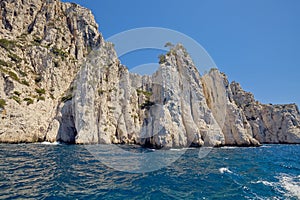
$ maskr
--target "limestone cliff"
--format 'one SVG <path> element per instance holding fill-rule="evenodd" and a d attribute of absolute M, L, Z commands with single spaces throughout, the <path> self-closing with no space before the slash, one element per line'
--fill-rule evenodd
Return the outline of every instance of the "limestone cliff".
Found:
<path fill-rule="evenodd" d="M 225 145 L 254 146 L 263 143 L 300 143 L 300 114 L 296 105 L 264 105 L 254 100 L 253 95 L 242 90 L 238 83 L 229 83 L 225 75 L 214 69 L 201 77 L 187 52 L 182 45 L 176 45 L 161 60 L 159 69 L 151 76 L 143 76 L 129 73 L 128 69 L 120 63 L 112 44 L 105 42 L 98 31 L 98 27 L 90 11 L 75 4 L 65 3 L 55 0 L 4 0 L 0 2 L 1 10 L 0 33 L 0 118 L 0 142 L 15 142 L 59 141 L 78 144 L 119 143 L 128 144 L 132 143 L 159 148 L 194 146 L 220 146 Z"/>
<path fill-rule="evenodd" d="M 227 78 L 225 74 L 221 73 L 217 70 L 213 69 L 207 74 L 203 76 L 202 81 L 203 85 L 204 85 L 207 102 L 219 124 L 221 124 L 222 130 L 224 134 L 225 140 L 226 145 L 235 145 L 244 146 L 259 145 L 259 141 L 253 135 L 250 124 L 247 120 L 242 108 L 239 108 L 233 98 L 233 94 L 228 82 Z M 223 93 L 225 95 L 219 95 Z"/>
<path fill-rule="evenodd" d="M 0 110 L 1 115 L 0 134 L 0 142 L 28 142 L 43 141 L 48 131 L 49 124 L 56 115 L 58 103 L 67 98 L 67 91 L 85 57 L 93 47 L 98 46 L 103 40 L 98 31 L 98 27 L 90 11 L 75 4 L 64 3 L 54 0 L 1 0 L 0 5 L 1 9 L 0 32 L 0 96 L 1 105 Z"/>
<path fill-rule="evenodd" d="M 253 136 L 262 143 L 288 143 L 292 144 L 295 143 L 300 144 L 300 114 L 297 105 L 293 104 L 283 105 L 266 105 L 255 101 L 253 94 L 243 91 L 238 83 L 234 82 L 230 84 L 230 86 L 233 96 L 233 98 L 239 108 L 243 110 L 246 118 L 251 127 Z"/>
<path fill-rule="evenodd" d="M 233 82 L 229 85 L 226 75 L 216 70 L 211 70 L 207 75 L 203 76 L 202 81 L 207 91 L 205 92 L 208 104 L 215 115 L 216 119 L 220 119 L 219 115 L 225 112 L 227 116 L 220 122 L 224 125 L 222 129 L 225 136 L 226 145 L 255 145 L 258 143 L 282 143 L 299 144 L 300 132 L 300 128 L 299 124 L 300 114 L 297 105 L 293 104 L 283 105 L 268 105 L 262 104 L 255 100 L 253 94 L 244 91 L 238 83 Z M 220 87 L 215 84 L 221 82 L 220 80 L 223 80 L 223 86 L 226 91 L 226 103 L 222 103 L 216 97 L 220 96 L 220 92 L 218 91 Z"/>

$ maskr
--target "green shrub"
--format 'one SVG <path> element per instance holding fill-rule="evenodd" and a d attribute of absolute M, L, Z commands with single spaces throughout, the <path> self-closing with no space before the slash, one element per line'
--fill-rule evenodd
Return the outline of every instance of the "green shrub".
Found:
<path fill-rule="evenodd" d="M 14 94 L 18 96 L 22 95 L 21 94 L 20 92 L 16 91 L 14 91 Z"/>
<path fill-rule="evenodd" d="M 99 89 L 98 92 L 99 96 L 104 94 L 106 91 L 104 90 Z"/>
<path fill-rule="evenodd" d="M 144 90 L 136 89 L 138 95 L 141 95 L 143 91 Z"/>
<path fill-rule="evenodd" d="M 21 99 L 17 96 L 12 96 L 13 101 L 14 100 L 19 104 L 21 104 Z"/>
<path fill-rule="evenodd" d="M 34 100 L 30 98 L 24 98 L 24 101 L 28 102 L 27 103 L 27 105 L 33 104 L 34 102 Z"/>
<path fill-rule="evenodd" d="M 167 56 L 176 55 L 176 51 L 173 49 L 172 49 L 168 52 L 167 52 L 166 56 L 167 54 Z"/>
<path fill-rule="evenodd" d="M 159 64 L 162 64 L 166 62 L 166 60 L 165 55 L 161 54 L 160 56 L 159 54 Z"/>
<path fill-rule="evenodd" d="M 29 86 L 30 86 L 29 82 L 24 79 L 20 82 L 24 85 Z"/>
<path fill-rule="evenodd" d="M 27 77 L 27 73 L 21 70 L 19 70 L 19 74 L 24 77 Z"/>
<path fill-rule="evenodd" d="M 37 99 L 39 101 L 45 101 L 45 97 L 41 96 L 38 96 Z"/>
<path fill-rule="evenodd" d="M 67 55 L 67 53 L 62 50 L 57 48 L 58 47 L 53 47 L 51 50 L 52 53 L 57 56 L 62 56 L 60 57 L 65 58 Z"/>
<path fill-rule="evenodd" d="M 50 92 L 50 97 L 53 101 L 55 99 L 54 95 L 51 93 Z"/>
<path fill-rule="evenodd" d="M 42 41 L 43 40 L 37 37 L 34 38 L 34 42 L 38 47 L 39 43 L 40 45 Z"/>
<path fill-rule="evenodd" d="M 44 95 L 46 92 L 46 90 L 42 88 L 39 88 L 35 89 L 36 93 L 40 94 L 38 95 L 40 96 Z"/>
<path fill-rule="evenodd" d="M 165 45 L 165 47 L 173 48 L 174 46 L 171 42 L 167 42 Z"/>
<path fill-rule="evenodd" d="M 16 42 L 14 41 L 9 40 L 5 39 L 0 39 L 0 47 L 1 47 L 7 50 L 8 51 L 9 51 L 15 47 L 16 46 Z"/>
<path fill-rule="evenodd" d="M 55 27 L 55 23 L 52 21 L 50 21 L 50 23 L 49 21 L 47 25 L 50 27 Z"/>
<path fill-rule="evenodd" d="M 37 75 L 37 77 L 35 77 L 35 82 L 38 83 L 42 81 L 42 76 L 41 75 Z"/>
<path fill-rule="evenodd" d="M 143 94 L 145 97 L 150 98 L 153 93 L 149 91 L 146 91 L 138 89 L 136 90 L 138 95 Z"/>
<path fill-rule="evenodd" d="M 109 110 L 116 110 L 116 107 L 108 107 Z"/>
<path fill-rule="evenodd" d="M 27 41 L 27 34 L 23 33 L 21 35 L 17 36 L 17 39 L 21 41 Z"/>
<path fill-rule="evenodd" d="M 11 71 L 9 71 L 8 74 L 11 78 L 19 82 L 20 81 L 18 75 L 15 73 Z"/>
<path fill-rule="evenodd" d="M 73 96 L 74 95 L 70 94 L 69 95 L 62 97 L 62 102 L 66 102 L 70 100 L 72 100 Z"/>
<path fill-rule="evenodd" d="M 11 60 L 17 63 L 21 62 L 22 60 L 20 57 L 15 54 L 11 53 L 7 56 L 11 59 Z"/>
<path fill-rule="evenodd" d="M 89 55 L 92 51 L 93 49 L 91 46 L 87 46 L 87 51 Z"/>
<path fill-rule="evenodd" d="M 0 59 L 0 65 L 7 67 L 9 66 L 9 64 L 3 60 Z"/>
<path fill-rule="evenodd" d="M 8 71 L 5 69 L 0 65 L 0 72 L 2 72 L 6 74 L 8 74 Z"/>
<path fill-rule="evenodd" d="M 0 99 L 0 108 L 3 109 L 4 109 L 5 105 L 6 105 L 6 101 L 4 99 Z"/>
<path fill-rule="evenodd" d="M 139 118 L 138 115 L 131 115 L 131 118 L 138 119 Z"/>

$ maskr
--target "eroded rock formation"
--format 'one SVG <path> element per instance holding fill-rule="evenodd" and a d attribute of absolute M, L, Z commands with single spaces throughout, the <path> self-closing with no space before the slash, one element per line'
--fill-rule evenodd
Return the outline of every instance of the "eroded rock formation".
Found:
<path fill-rule="evenodd" d="M 256 101 L 251 93 L 243 91 L 238 83 L 229 83 L 225 75 L 214 68 L 207 74 L 200 76 L 189 55 L 182 45 L 176 45 L 161 60 L 159 69 L 151 76 L 143 76 L 129 73 L 128 69 L 120 63 L 112 44 L 105 42 L 98 31 L 98 27 L 90 11 L 75 4 L 65 3 L 55 0 L 18 0 L 12 1 L 4 0 L 0 2 L 1 10 L 0 33 L 0 118 L 0 142 L 19 143 L 17 142 L 58 141 L 80 144 L 116 143 L 129 144 L 137 144 L 159 148 L 194 146 L 221 146 L 225 145 L 254 146 L 264 143 L 300 143 L 300 114 L 296 105 L 265 105 Z"/>
<path fill-rule="evenodd" d="M 61 100 L 66 100 L 67 92 L 84 58 L 93 47 L 99 46 L 103 39 L 98 30 L 98 25 L 95 23 L 94 18 L 90 11 L 75 4 L 64 3 L 54 0 L 16 0 L 12 1 L 8 0 L 2 0 L 0 3 L 1 10 L 0 31 L 0 98 L 2 102 L 1 110 L 0 137 L 0 142 L 30 142 L 43 141 L 49 129 L 49 125 L 57 114 L 57 108 Z"/>

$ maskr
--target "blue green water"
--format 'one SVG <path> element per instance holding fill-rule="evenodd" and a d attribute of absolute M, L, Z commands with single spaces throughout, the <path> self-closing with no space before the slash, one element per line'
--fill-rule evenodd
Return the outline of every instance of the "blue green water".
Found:
<path fill-rule="evenodd" d="M 258 148 L 222 148 L 214 149 L 204 158 L 200 159 L 198 155 L 199 149 L 189 149 L 176 161 L 169 166 L 153 172 L 138 174 L 117 171 L 106 166 L 94 157 L 84 146 L 62 145 L 28 144 L 12 145 L 0 144 L 0 199 L 21 199 L 25 198 L 34 199 L 300 199 L 300 145 L 269 145 Z M 146 151 L 135 147 L 133 151 Z M 127 151 L 131 151 L 133 147 L 127 147 Z"/>

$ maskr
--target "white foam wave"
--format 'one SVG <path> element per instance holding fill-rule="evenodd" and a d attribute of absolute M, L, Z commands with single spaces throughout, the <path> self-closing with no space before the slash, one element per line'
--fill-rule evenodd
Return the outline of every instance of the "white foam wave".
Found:
<path fill-rule="evenodd" d="M 155 149 L 153 149 L 148 148 L 146 149 L 153 152 L 157 150 Z"/>
<path fill-rule="evenodd" d="M 59 142 L 55 142 L 51 143 L 52 142 L 45 142 L 47 141 L 41 143 L 39 144 L 46 145 L 60 145 L 60 143 Z"/>
<path fill-rule="evenodd" d="M 259 148 L 272 148 L 272 146 L 264 145 L 263 145 Z"/>
<path fill-rule="evenodd" d="M 221 149 L 235 149 L 240 147 L 228 146 L 223 146 L 225 147 L 221 147 Z"/>
<path fill-rule="evenodd" d="M 300 199 L 300 176 L 294 177 L 287 175 L 283 174 L 277 178 L 279 178 L 280 185 L 288 192 L 287 196 L 291 196 L 296 197 Z"/>
<path fill-rule="evenodd" d="M 180 148 L 176 149 L 174 148 L 169 149 L 172 151 L 182 151 L 193 150 L 197 148 Z"/>
<path fill-rule="evenodd" d="M 231 173 L 229 174 L 234 173 L 227 168 L 220 168 L 219 171 L 221 174 L 227 173 Z"/>
<path fill-rule="evenodd" d="M 280 193 L 284 194 L 287 197 L 295 197 L 299 199 L 300 199 L 300 175 L 298 176 L 293 176 L 285 174 L 281 174 L 275 178 L 279 179 L 278 180 L 278 182 L 271 182 L 263 180 L 261 180 L 251 183 L 258 184 L 263 184 L 266 186 L 272 187 L 273 188 Z"/>
<path fill-rule="evenodd" d="M 259 184 L 261 184 L 259 183 L 266 185 L 267 186 L 271 186 L 272 187 L 276 185 L 274 183 L 262 180 L 261 180 L 254 183 Z"/>
<path fill-rule="evenodd" d="M 170 151 L 183 151 L 183 149 L 170 149 Z"/>

